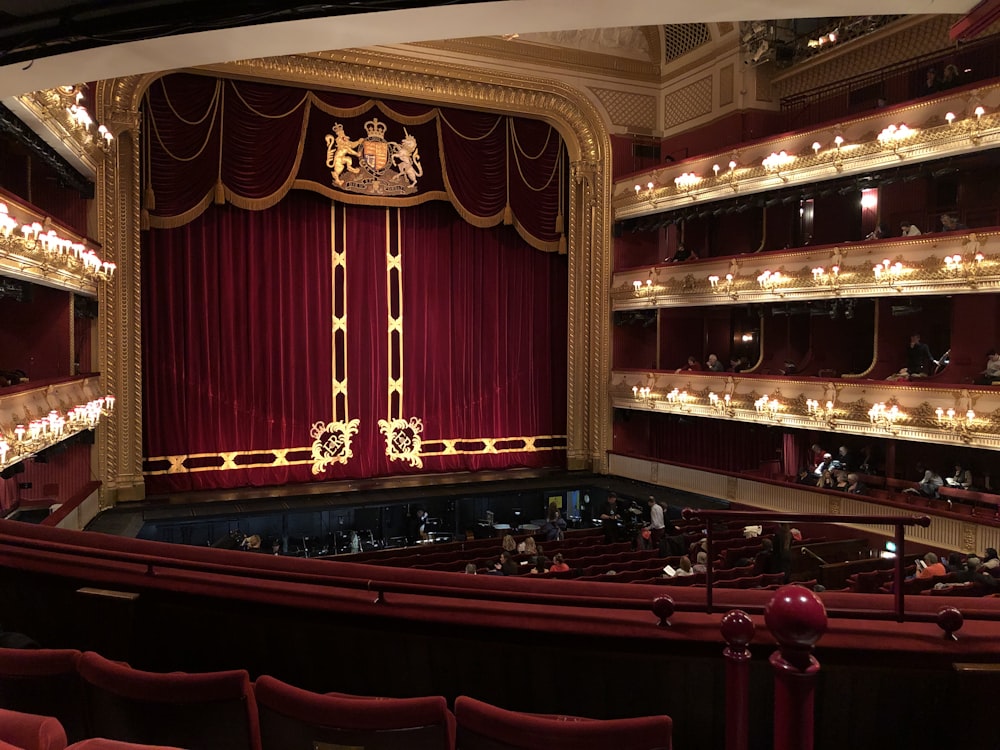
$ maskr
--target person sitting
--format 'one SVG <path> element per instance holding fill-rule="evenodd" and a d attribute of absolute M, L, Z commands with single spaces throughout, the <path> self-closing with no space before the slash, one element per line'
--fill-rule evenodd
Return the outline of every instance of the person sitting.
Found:
<path fill-rule="evenodd" d="M 879 223 L 874 229 L 874 230 L 865 237 L 865 240 L 875 240 L 884 238 L 889 236 L 889 228 L 883 223 Z"/>
<path fill-rule="evenodd" d="M 935 472 L 931 469 L 926 469 L 921 480 L 919 482 L 917 488 L 906 488 L 903 493 L 919 494 L 929 498 L 935 499 L 939 497 L 939 488 L 944 485 L 944 480 Z"/>
<path fill-rule="evenodd" d="M 713 372 L 723 372 L 725 368 L 722 363 L 714 353 L 708 355 L 706 363 L 706 370 Z"/>
<path fill-rule="evenodd" d="M 828 473 L 834 469 L 834 460 L 832 456 L 829 452 L 825 452 L 820 463 L 816 467 L 813 472 L 814 476 L 818 478 L 822 477 L 824 473 Z"/>
<path fill-rule="evenodd" d="M 984 557 L 982 558 L 982 567 L 984 570 L 991 571 L 1000 570 L 1000 557 L 999 557 L 996 549 L 991 547 L 986 549 Z"/>
<path fill-rule="evenodd" d="M 850 484 L 848 477 L 849 476 L 847 471 L 843 469 L 835 469 L 832 471 L 834 484 L 833 485 L 833 489 L 844 492 L 847 492 Z"/>
<path fill-rule="evenodd" d="M 954 64 L 949 64 L 944 67 L 939 84 L 941 90 L 952 88 L 961 84 L 961 76 L 958 67 Z"/>
<path fill-rule="evenodd" d="M 518 546 L 518 552 L 526 555 L 530 558 L 534 557 L 537 553 L 536 543 L 533 537 L 529 536 L 522 542 Z"/>
<path fill-rule="evenodd" d="M 960 463 L 956 463 L 955 467 L 955 471 L 953 475 L 946 478 L 945 481 L 948 486 L 964 489 L 968 489 L 972 484 L 972 479 L 971 470 L 963 468 Z"/>
<path fill-rule="evenodd" d="M 702 550 L 696 554 L 696 562 L 692 567 L 693 573 L 706 573 L 707 567 L 708 556 L 706 551 Z"/>
<path fill-rule="evenodd" d="M 940 219 L 942 227 L 941 231 L 944 232 L 967 230 L 968 228 L 965 224 L 960 222 L 957 213 L 949 212 L 941 215 Z"/>
<path fill-rule="evenodd" d="M 547 560 L 541 553 L 534 556 L 531 569 L 529 570 L 529 574 L 542 574 L 548 572 Z"/>
<path fill-rule="evenodd" d="M 681 262 L 689 260 L 697 260 L 698 258 L 697 254 L 692 250 L 687 249 L 683 243 L 679 243 L 674 255 L 666 260 L 666 262 Z"/>
<path fill-rule="evenodd" d="M 502 540 L 502 549 L 512 554 L 517 551 L 517 543 L 514 537 L 509 534 L 505 534 Z"/>
<path fill-rule="evenodd" d="M 832 470 L 828 469 L 823 469 L 816 483 L 817 488 L 832 489 L 836 488 Z"/>
<path fill-rule="evenodd" d="M 688 356 L 686 366 L 676 370 L 677 374 L 683 371 L 701 371 L 702 367 L 701 363 L 693 356 Z"/>
<path fill-rule="evenodd" d="M 903 220 L 900 225 L 901 231 L 901 236 L 906 237 L 918 236 L 922 234 L 921 230 L 916 225 L 911 222 Z"/>
<path fill-rule="evenodd" d="M 848 483 L 845 491 L 851 494 L 866 495 L 868 494 L 868 488 L 860 479 L 858 474 L 852 472 L 847 475 Z"/>
<path fill-rule="evenodd" d="M 682 577 L 694 575 L 693 567 L 689 557 L 687 556 L 681 556 L 678 566 L 674 574 L 674 577 Z"/>
<path fill-rule="evenodd" d="M 768 574 L 776 572 L 774 568 L 773 547 L 773 543 L 771 539 L 765 537 L 761 539 L 761 549 L 755 556 L 754 563 L 757 570 L 761 573 Z"/>
<path fill-rule="evenodd" d="M 981 385 L 991 385 L 996 381 L 1000 381 L 1000 353 L 994 348 L 987 351 L 987 358 L 985 368 L 975 382 Z"/>
<path fill-rule="evenodd" d="M 940 83 L 936 68 L 932 67 L 926 71 L 926 78 L 924 90 L 924 95 L 935 93 L 940 89 Z"/>
<path fill-rule="evenodd" d="M 566 563 L 562 554 L 557 552 L 554 557 L 553 563 L 548 571 L 555 573 L 567 572 L 570 570 L 570 566 Z"/>
<path fill-rule="evenodd" d="M 475 563 L 471 563 L 466 564 L 464 572 L 466 574 L 473 575 L 477 575 L 477 568 Z"/>
<path fill-rule="evenodd" d="M 932 552 L 928 552 L 924 557 L 922 567 L 918 562 L 917 569 L 916 578 L 921 580 L 948 575 L 944 565 L 938 559 L 937 555 Z"/>
<path fill-rule="evenodd" d="M 519 564 L 514 560 L 513 555 L 510 551 L 505 549 L 501 551 L 500 560 L 495 567 L 505 576 L 516 575 L 519 573 Z"/>

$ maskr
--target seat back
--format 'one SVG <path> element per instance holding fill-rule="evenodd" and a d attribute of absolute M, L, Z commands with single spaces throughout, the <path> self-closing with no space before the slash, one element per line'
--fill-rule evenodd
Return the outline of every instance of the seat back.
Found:
<path fill-rule="evenodd" d="M 319 694 L 294 687 L 268 676 L 261 676 L 254 685 L 260 721 L 262 750 L 313 750 L 315 743 L 351 747 L 362 747 L 366 750 L 394 750 L 399 747 L 411 750 L 455 750 L 455 720 L 443 697 L 408 698 L 402 699 L 361 697 L 342 694 Z"/>
<path fill-rule="evenodd" d="M 82 697 L 82 686 L 77 670 L 77 663 L 81 655 L 79 651 L 67 649 L 28 649 L 0 648 L 0 708 L 26 713 L 55 717 L 63 727 L 69 742 L 75 742 L 88 736 Z"/>
<path fill-rule="evenodd" d="M 671 750 L 672 720 L 667 716 L 654 716 L 628 719 L 594 720 L 563 716 L 528 714 L 504 710 L 462 695 L 455 702 L 455 711 L 458 724 L 458 750 L 606 750 L 610 748 L 627 748 L 631 750 Z"/>
<path fill-rule="evenodd" d="M 60 723 L 54 717 L 0 709 L 0 744 L 5 743 L 22 750 L 65 750 L 67 742 L 66 735 Z"/>
<path fill-rule="evenodd" d="M 79 659 L 79 671 L 83 680 L 93 736 L 141 744 L 177 746 L 189 750 L 259 750 L 259 732 L 256 707 L 248 672 L 241 670 L 196 674 L 179 672 L 163 674 L 135 670 L 125 664 L 110 661 L 95 653 L 87 652 Z"/>

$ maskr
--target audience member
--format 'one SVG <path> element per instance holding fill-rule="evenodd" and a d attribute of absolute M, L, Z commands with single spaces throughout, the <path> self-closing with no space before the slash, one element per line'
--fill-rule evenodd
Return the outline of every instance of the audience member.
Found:
<path fill-rule="evenodd" d="M 936 68 L 932 67 L 926 71 L 925 85 L 923 94 L 926 95 L 936 93 L 940 88 L 940 82 Z"/>
<path fill-rule="evenodd" d="M 547 562 L 548 562 L 544 555 L 536 554 L 532 560 L 532 566 L 529 572 L 531 574 L 542 574 L 548 572 Z"/>
<path fill-rule="evenodd" d="M 706 551 L 702 550 L 696 554 L 696 562 L 692 567 L 692 571 L 695 573 L 706 573 L 708 556 Z"/>
<path fill-rule="evenodd" d="M 661 541 L 666 534 L 666 526 L 664 518 L 664 509 L 656 500 L 653 496 L 649 496 L 648 503 L 650 510 L 650 522 L 649 526 L 650 536 L 650 546 L 658 549 Z"/>
<path fill-rule="evenodd" d="M 545 541 L 557 541 L 564 538 L 567 525 L 565 520 L 561 516 L 561 511 L 552 504 L 550 506 L 548 519 L 541 529 L 545 536 Z"/>
<path fill-rule="evenodd" d="M 1000 353 L 994 348 L 987 351 L 987 358 L 985 368 L 975 382 L 981 385 L 991 385 L 995 381 L 1000 381 Z"/>
<path fill-rule="evenodd" d="M 967 230 L 968 228 L 965 224 L 960 222 L 957 213 L 949 212 L 941 215 L 940 219 L 942 228 L 941 231 L 946 232 L 963 230 Z"/>
<path fill-rule="evenodd" d="M 701 371 L 702 367 L 701 363 L 693 356 L 688 356 L 686 366 L 677 369 L 676 372 L 678 373 L 684 371 Z"/>
<path fill-rule="evenodd" d="M 888 226 L 880 222 L 865 238 L 865 240 L 872 240 L 881 239 L 890 236 Z"/>
<path fill-rule="evenodd" d="M 791 529 L 787 521 L 779 524 L 773 540 L 773 572 L 780 572 L 785 574 L 786 582 L 790 572 L 791 566 L 791 548 L 793 537 Z"/>
<path fill-rule="evenodd" d="M 729 372 L 738 373 L 742 372 L 747 368 L 749 363 L 745 357 L 732 357 L 730 360 L 730 365 L 728 369 Z"/>
<path fill-rule="evenodd" d="M 506 576 L 515 575 L 519 572 L 519 564 L 514 560 L 513 555 L 510 551 L 505 549 L 501 551 L 500 560 L 497 565 L 502 574 Z"/>
<path fill-rule="evenodd" d="M 847 471 L 854 471 L 857 467 L 857 460 L 854 454 L 849 450 L 847 446 L 843 445 L 838 448 L 838 455 L 835 460 L 838 464 L 837 468 Z"/>
<path fill-rule="evenodd" d="M 679 562 L 675 573 L 675 577 L 681 577 L 694 575 L 693 567 L 689 557 L 687 556 L 682 556 Z"/>
<path fill-rule="evenodd" d="M 725 368 L 722 363 L 718 358 L 716 354 L 712 353 L 708 357 L 706 363 L 706 370 L 714 372 L 723 372 Z"/>
<path fill-rule="evenodd" d="M 818 478 L 822 477 L 824 473 L 828 473 L 834 469 L 834 460 L 831 454 L 827 452 L 825 452 L 820 463 L 815 467 L 813 474 Z"/>
<path fill-rule="evenodd" d="M 905 220 L 901 222 L 901 236 L 905 237 L 912 236 L 917 236 L 922 234 L 921 230 L 916 225 L 911 222 Z"/>
<path fill-rule="evenodd" d="M 517 543 L 514 537 L 509 534 L 505 534 L 502 540 L 502 549 L 512 554 L 517 551 Z"/>
<path fill-rule="evenodd" d="M 533 537 L 529 536 L 522 542 L 518 546 L 518 552 L 526 555 L 533 558 L 537 553 L 536 543 Z"/>
<path fill-rule="evenodd" d="M 918 570 L 916 574 L 916 579 L 927 579 L 941 576 L 945 576 L 947 572 L 943 564 L 939 562 L 937 555 L 932 552 L 928 552 L 924 557 L 924 566 L 918 565 Z"/>
<path fill-rule="evenodd" d="M 560 553 L 556 553 L 554 557 L 553 563 L 549 571 L 555 573 L 564 572 L 568 572 L 570 569 L 569 565 L 564 561 L 564 556 Z"/>
<path fill-rule="evenodd" d="M 959 462 L 955 466 L 955 470 L 953 475 L 946 478 L 945 481 L 950 487 L 957 487 L 963 489 L 968 489 L 972 484 L 972 477 L 971 470 L 963 468 L 964 467 Z"/>
<path fill-rule="evenodd" d="M 982 566 L 984 569 L 992 571 L 1000 568 L 1000 557 L 999 557 L 996 549 L 991 547 L 986 549 L 984 557 L 982 559 Z"/>
<path fill-rule="evenodd" d="M 755 564 L 758 571 L 765 574 L 770 574 L 776 572 L 774 568 L 773 543 L 771 539 L 765 537 L 761 539 L 761 549 L 755 556 Z"/>
<path fill-rule="evenodd" d="M 913 333 L 910 337 L 910 341 L 906 351 L 906 368 L 911 379 L 918 377 L 923 377 L 932 374 L 934 368 L 938 366 L 938 361 L 934 359 L 927 344 L 922 343 L 920 333 Z"/>
<path fill-rule="evenodd" d="M 847 475 L 848 483 L 846 490 L 846 492 L 853 494 L 864 495 L 868 495 L 868 488 L 860 479 L 857 473 L 852 472 Z"/>
<path fill-rule="evenodd" d="M 477 575 L 477 568 L 475 563 L 468 563 L 465 567 L 465 574 L 473 575 Z"/>
<path fill-rule="evenodd" d="M 679 243 L 677 249 L 672 257 L 667 259 L 667 262 L 681 262 L 689 260 L 697 260 L 698 258 L 697 254 L 692 250 L 687 249 L 683 243 Z"/>
<path fill-rule="evenodd" d="M 941 90 L 952 88 L 961 84 L 961 78 L 959 70 L 955 64 L 949 64 L 944 67 L 939 86 Z"/>
<path fill-rule="evenodd" d="M 617 495 L 613 492 L 608 495 L 607 501 L 604 508 L 599 516 L 604 533 L 605 542 L 610 544 L 619 541 L 623 530 L 623 510 L 618 501 Z"/>
<path fill-rule="evenodd" d="M 916 488 L 906 488 L 903 492 L 913 494 L 920 494 L 929 498 L 938 498 L 939 494 L 939 488 L 944 485 L 944 480 L 935 472 L 931 469 L 926 469 Z"/>

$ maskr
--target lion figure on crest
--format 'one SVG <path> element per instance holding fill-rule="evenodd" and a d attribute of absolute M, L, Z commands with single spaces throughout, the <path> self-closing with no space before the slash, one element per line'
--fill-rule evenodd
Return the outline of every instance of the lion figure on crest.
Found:
<path fill-rule="evenodd" d="M 351 156 L 361 158 L 360 154 L 356 149 L 365 139 L 352 140 L 345 133 L 343 127 L 340 123 L 335 123 L 333 127 L 334 135 L 326 135 L 325 140 L 327 147 L 327 157 L 326 166 L 332 169 L 332 178 L 334 183 L 341 186 L 344 184 L 341 176 L 345 169 L 350 173 L 357 174 L 360 170 L 353 162 Z"/>

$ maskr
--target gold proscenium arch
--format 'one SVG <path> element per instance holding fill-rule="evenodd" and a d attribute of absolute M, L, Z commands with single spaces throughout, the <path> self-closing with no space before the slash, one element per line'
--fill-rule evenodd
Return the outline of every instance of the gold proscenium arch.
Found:
<path fill-rule="evenodd" d="M 428 64 L 399 55 L 367 51 L 340 51 L 211 65 L 192 71 L 316 88 L 346 91 L 378 98 L 398 98 L 500 113 L 514 113 L 546 121 L 560 132 L 571 160 L 568 229 L 567 460 L 569 468 L 606 472 L 611 423 L 609 395 L 610 360 L 611 182 L 610 142 L 607 129 L 596 108 L 580 91 L 554 80 L 508 75 L 457 64 Z M 145 90 L 166 72 L 108 80 L 97 83 L 97 118 L 111 129 L 118 143 L 116 153 L 99 165 L 97 182 L 98 238 L 120 270 L 112 283 L 101 288 L 99 356 L 104 388 L 118 397 L 117 416 L 102 433 L 99 446 L 102 507 L 143 497 L 140 284 L 140 165 L 139 106 Z"/>

